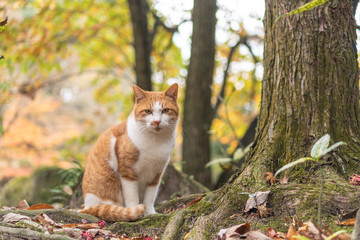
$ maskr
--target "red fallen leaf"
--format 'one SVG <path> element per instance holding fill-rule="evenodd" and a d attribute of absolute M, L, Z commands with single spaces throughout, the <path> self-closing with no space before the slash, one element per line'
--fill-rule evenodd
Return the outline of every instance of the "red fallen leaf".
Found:
<path fill-rule="evenodd" d="M 81 235 L 81 239 L 86 240 L 94 240 L 94 236 L 89 232 L 85 231 L 83 231 Z"/>
<path fill-rule="evenodd" d="M 30 207 L 29 206 L 29 205 L 25 199 L 22 200 L 17 204 L 16 209 L 23 210 L 24 210 Z"/>
<path fill-rule="evenodd" d="M 55 209 L 54 207 L 48 204 L 44 204 L 40 203 L 41 204 L 37 204 L 29 207 L 25 210 L 33 210 L 48 209 Z"/>
<path fill-rule="evenodd" d="M 72 224 L 67 224 L 61 225 L 61 227 L 66 228 L 77 228 L 87 230 L 87 229 L 98 228 L 99 226 L 99 224 L 97 223 L 84 223 L 86 224 L 80 223 L 74 223 Z"/>
<path fill-rule="evenodd" d="M 349 183 L 353 185 L 360 185 L 360 175 L 356 174 L 352 174 L 349 180 Z"/>
<path fill-rule="evenodd" d="M 204 195 L 202 195 L 200 196 L 188 203 L 185 207 L 186 208 L 187 208 L 197 203 L 203 198 L 206 196 Z"/>
<path fill-rule="evenodd" d="M 106 224 L 107 223 L 103 220 L 99 221 L 98 220 L 98 225 L 101 230 Z"/>

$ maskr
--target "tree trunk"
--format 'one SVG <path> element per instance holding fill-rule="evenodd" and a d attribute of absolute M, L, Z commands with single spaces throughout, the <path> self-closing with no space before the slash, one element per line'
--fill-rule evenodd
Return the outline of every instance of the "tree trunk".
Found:
<path fill-rule="evenodd" d="M 347 177 L 360 168 L 360 160 L 359 84 L 359 73 L 355 43 L 356 39 L 356 26 L 352 12 L 353 8 L 352 0 L 334 0 L 304 13 L 275 20 L 280 16 L 303 5 L 307 1 L 297 1 L 279 0 L 277 1 L 266 1 L 266 9 L 264 22 L 265 34 L 264 65 L 264 75 L 262 85 L 262 98 L 256 136 L 248 164 L 262 166 L 256 177 L 261 178 L 265 171 L 275 171 L 287 163 L 309 155 L 312 145 L 322 136 L 328 132 L 334 141 L 347 141 L 347 146 L 332 154 L 331 165 L 342 176 Z M 304 176 L 305 172 L 301 171 L 293 171 L 294 177 Z"/>
<path fill-rule="evenodd" d="M 190 62 L 188 76 L 186 84 L 186 88 L 184 108 L 183 129 L 183 171 L 188 174 L 193 176 L 202 183 L 209 186 L 210 182 L 210 178 L 209 171 L 205 169 L 205 164 L 209 161 L 210 157 L 209 135 L 211 111 L 211 86 L 213 77 L 215 46 L 215 32 L 216 18 L 215 14 L 217 9 L 216 0 L 195 0 L 193 14 L 193 31 Z"/>
<path fill-rule="evenodd" d="M 150 35 L 148 28 L 147 15 L 148 9 L 148 5 L 146 0 L 128 0 L 128 4 L 130 9 L 133 31 L 134 40 L 135 60 L 136 84 L 143 89 L 148 91 L 152 91 L 151 72 L 150 56 L 151 52 Z"/>

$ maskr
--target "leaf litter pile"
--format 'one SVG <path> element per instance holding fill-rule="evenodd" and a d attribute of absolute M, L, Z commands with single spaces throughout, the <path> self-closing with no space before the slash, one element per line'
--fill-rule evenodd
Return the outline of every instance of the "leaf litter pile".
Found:
<path fill-rule="evenodd" d="M 2 216 L 3 219 L 1 223 L 2 226 L 17 228 L 26 228 L 34 231 L 27 233 L 29 234 L 39 232 L 46 235 L 63 236 L 68 236 L 69 238 L 87 240 L 103 240 L 107 239 L 116 240 L 155 240 L 160 238 L 140 235 L 137 237 L 129 237 L 122 233 L 112 233 L 111 231 L 104 229 L 107 223 L 103 220 L 96 222 L 90 223 L 85 219 L 81 219 L 79 223 L 63 224 L 57 223 L 46 214 L 45 213 L 41 213 L 33 217 L 10 212 Z M 31 206 L 29 206 L 25 199 L 18 203 L 17 208 L 2 207 L 1 210 L 31 210 L 54 209 L 53 206 L 46 204 L 38 204 Z"/>

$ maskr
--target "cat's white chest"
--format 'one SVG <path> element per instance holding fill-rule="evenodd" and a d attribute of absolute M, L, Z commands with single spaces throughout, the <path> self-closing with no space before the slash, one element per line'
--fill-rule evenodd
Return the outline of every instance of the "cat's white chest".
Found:
<path fill-rule="evenodd" d="M 139 131 L 138 126 L 133 118 L 129 117 L 127 125 L 128 136 L 132 142 L 139 151 L 140 152 L 139 159 L 133 167 L 135 171 L 138 175 L 141 180 L 147 182 L 151 182 L 155 178 L 158 173 L 163 171 L 167 164 L 174 147 L 175 139 L 175 131 L 156 134 L 152 133 L 148 133 Z"/>

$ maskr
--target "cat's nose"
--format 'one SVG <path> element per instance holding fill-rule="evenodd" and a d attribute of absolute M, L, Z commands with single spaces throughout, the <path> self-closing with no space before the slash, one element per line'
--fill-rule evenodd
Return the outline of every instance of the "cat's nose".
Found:
<path fill-rule="evenodd" d="M 152 125 L 157 125 L 158 127 L 161 121 L 157 120 L 156 121 L 152 121 Z"/>

